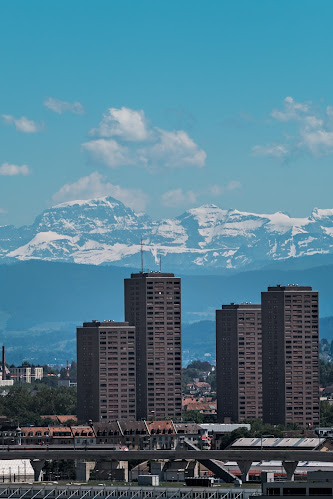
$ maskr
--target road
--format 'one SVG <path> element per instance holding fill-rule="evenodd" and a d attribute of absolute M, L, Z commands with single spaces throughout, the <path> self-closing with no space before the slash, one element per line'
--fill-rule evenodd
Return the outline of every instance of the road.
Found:
<path fill-rule="evenodd" d="M 333 451 L 291 450 L 262 450 L 258 449 L 244 450 L 189 450 L 181 448 L 174 450 L 134 450 L 124 451 L 114 450 L 107 445 L 89 445 L 82 447 L 67 445 L 57 446 L 53 445 L 47 446 L 46 445 L 38 446 L 29 445 L 5 446 L 0 446 L 0 459 L 88 459 L 95 460 L 101 458 L 111 459 L 123 461 L 134 460 L 169 459 L 167 460 L 184 459 L 214 459 L 224 461 L 242 461 L 246 460 L 251 461 L 271 460 L 288 461 L 310 461 L 333 462 Z"/>

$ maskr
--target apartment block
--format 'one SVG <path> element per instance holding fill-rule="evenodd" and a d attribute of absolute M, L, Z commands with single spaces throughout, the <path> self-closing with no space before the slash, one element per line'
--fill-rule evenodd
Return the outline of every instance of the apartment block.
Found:
<path fill-rule="evenodd" d="M 222 423 L 230 421 L 237 422 L 247 419 L 262 418 L 262 353 L 261 306 L 257 304 L 244 303 L 238 304 L 233 303 L 229 305 L 223 305 L 221 310 L 216 310 L 216 365 L 218 413 L 218 422 Z"/>
<path fill-rule="evenodd" d="M 277 285 L 262 293 L 262 336 L 263 358 L 263 418 L 265 423 L 274 424 L 283 424 L 294 423 L 303 427 L 312 427 L 319 424 L 319 333 L 318 292 L 312 290 L 311 286 L 290 285 L 286 286 Z"/>
<path fill-rule="evenodd" d="M 93 321 L 84 323 L 82 327 L 77 328 L 77 359 L 78 363 L 77 384 L 78 419 L 82 421 L 99 421 L 136 420 L 136 356 L 135 327 L 123 322 L 104 321 L 104 322 Z"/>
<path fill-rule="evenodd" d="M 180 418 L 182 405 L 181 382 L 181 280 L 172 273 L 148 272 L 133 273 L 130 278 L 125 280 L 125 320 L 136 329 L 137 413 L 137 419 L 157 420 Z"/>
<path fill-rule="evenodd" d="M 43 367 L 35 366 L 21 366 L 17 367 L 10 367 L 10 375 L 11 379 L 15 382 L 30 383 L 36 380 L 41 380 L 43 377 Z"/>

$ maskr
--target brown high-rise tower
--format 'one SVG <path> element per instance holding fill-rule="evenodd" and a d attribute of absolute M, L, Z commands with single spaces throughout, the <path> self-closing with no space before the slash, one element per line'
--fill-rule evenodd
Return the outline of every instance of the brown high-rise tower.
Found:
<path fill-rule="evenodd" d="M 136 327 L 137 418 L 151 420 L 155 419 L 180 418 L 182 405 L 181 388 L 181 280 L 171 273 L 147 272 L 131 274 L 131 279 L 125 279 L 125 320 Z"/>
<path fill-rule="evenodd" d="M 318 293 L 309 286 L 290 285 L 286 286 L 279 285 L 275 287 L 268 287 L 268 291 L 262 293 L 262 334 L 263 356 L 263 418 L 265 423 L 274 424 L 282 424 L 295 423 L 304 427 L 319 425 L 319 354 Z"/>
<path fill-rule="evenodd" d="M 216 310 L 216 373 L 218 408 L 218 421 L 222 423 L 227 419 L 235 422 L 262 417 L 262 375 L 261 352 L 261 306 L 248 303 L 223 305 L 221 310 Z"/>
<path fill-rule="evenodd" d="M 77 328 L 77 387 L 78 419 L 84 421 L 92 420 L 97 421 L 136 420 L 136 387 L 135 344 L 135 327 L 131 326 L 125 322 L 104 321 L 104 322 L 93 321 L 88 323 L 84 323 L 82 327 Z"/>

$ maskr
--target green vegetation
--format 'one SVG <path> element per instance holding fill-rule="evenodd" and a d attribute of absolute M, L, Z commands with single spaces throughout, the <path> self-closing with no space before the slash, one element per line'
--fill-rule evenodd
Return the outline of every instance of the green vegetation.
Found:
<path fill-rule="evenodd" d="M 16 421 L 22 425 L 34 424 L 35 425 L 45 425 L 49 422 L 40 418 L 41 415 L 53 415 L 58 414 L 67 415 L 76 414 L 76 389 L 64 387 L 54 388 L 41 384 L 37 383 L 33 385 L 23 384 L 17 384 L 11 387 L 7 396 L 0 397 L 0 414 L 7 417 L 9 420 Z"/>
<path fill-rule="evenodd" d="M 229 434 L 224 435 L 221 441 L 221 448 L 225 448 L 229 446 L 232 442 L 239 438 L 252 438 L 254 437 L 259 438 L 267 436 L 274 437 L 283 437 L 284 432 L 289 431 L 298 431 L 300 437 L 304 436 L 303 434 L 303 430 L 295 425 L 289 425 L 285 426 L 281 425 L 274 426 L 270 425 L 265 425 L 262 421 L 258 419 L 243 421 L 243 423 L 248 423 L 252 425 L 250 431 L 243 427 L 239 428 L 235 430 Z"/>
<path fill-rule="evenodd" d="M 320 406 L 320 426 L 325 427 L 332 427 L 333 425 L 333 405 L 330 405 L 329 402 L 325 401 L 321 401 Z"/>
<path fill-rule="evenodd" d="M 325 362 L 324 360 L 320 360 L 320 383 L 322 387 L 326 387 L 333 384 L 333 363 L 329 362 Z"/>
<path fill-rule="evenodd" d="M 204 423 L 216 423 L 217 419 L 217 415 L 205 415 L 199 412 L 200 411 L 191 410 L 189 411 L 183 411 L 182 414 L 182 421 L 191 421 L 199 424 Z"/>
<path fill-rule="evenodd" d="M 200 382 L 205 381 L 211 385 L 212 392 L 216 390 L 216 372 L 213 365 L 206 361 L 194 360 L 196 361 L 191 362 L 187 367 L 182 369 L 183 388 L 183 392 L 186 392 L 187 384 L 192 383 L 194 378 L 198 378 Z"/>

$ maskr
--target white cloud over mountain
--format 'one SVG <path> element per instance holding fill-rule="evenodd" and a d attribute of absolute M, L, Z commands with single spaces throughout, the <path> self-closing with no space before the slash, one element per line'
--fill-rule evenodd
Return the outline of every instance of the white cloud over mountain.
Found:
<path fill-rule="evenodd" d="M 90 155 L 93 160 L 106 165 L 111 168 L 115 168 L 121 165 L 128 165 L 133 163 L 130 150 L 125 146 L 120 144 L 116 141 L 112 139 L 107 140 L 107 139 L 102 138 L 100 139 L 94 140 L 83 143 L 82 146 Z"/>
<path fill-rule="evenodd" d="M 167 192 L 162 195 L 162 203 L 164 206 L 171 207 L 186 205 L 190 203 L 195 203 L 197 199 L 195 193 L 192 191 L 185 192 L 180 188 L 172 190 Z"/>
<path fill-rule="evenodd" d="M 282 159 L 286 159 L 290 156 L 302 152 L 306 152 L 315 155 L 329 155 L 333 153 L 333 110 L 332 106 L 327 106 L 325 110 L 313 105 L 311 102 L 305 103 L 297 102 L 291 97 L 286 97 L 280 110 L 275 109 L 271 112 L 271 116 L 276 122 L 293 124 L 296 128 L 295 132 L 291 135 L 284 132 L 285 139 L 280 141 L 265 145 L 256 145 L 252 148 L 252 152 L 256 155 L 261 156 L 268 156 Z"/>
<path fill-rule="evenodd" d="M 116 136 L 121 138 L 126 141 L 143 141 L 147 139 L 149 134 L 147 127 L 145 115 L 143 110 L 136 111 L 125 107 L 119 109 L 115 108 L 110 108 L 104 113 L 103 118 L 97 128 L 90 130 L 89 135 L 96 135 L 102 137 L 111 137 Z"/>
<path fill-rule="evenodd" d="M 206 154 L 184 130 L 167 131 L 158 127 L 150 127 L 143 110 L 134 110 L 124 107 L 119 109 L 110 107 L 97 127 L 90 130 L 89 135 L 101 137 L 83 143 L 83 148 L 88 151 L 92 160 L 102 163 L 112 168 L 131 164 L 145 167 L 149 169 L 155 169 L 161 167 L 204 167 L 206 160 Z"/>
<path fill-rule="evenodd" d="M 74 114 L 82 114 L 84 113 L 84 109 L 83 105 L 79 102 L 69 102 L 61 100 L 56 98 L 50 97 L 49 97 L 44 100 L 44 106 L 50 110 L 58 114 L 62 114 L 66 112 L 70 112 Z"/>
<path fill-rule="evenodd" d="M 17 130 L 24 133 L 35 133 L 41 131 L 43 127 L 43 125 L 39 125 L 39 124 L 32 120 L 30 120 L 24 116 L 17 118 L 13 117 L 15 116 L 2 114 L 1 116 L 5 124 L 12 125 L 14 125 L 16 129 Z"/>
<path fill-rule="evenodd" d="M 19 166 L 14 164 L 10 164 L 6 162 L 0 166 L 0 176 L 14 176 L 21 175 L 25 176 L 30 174 L 30 170 L 28 166 L 27 165 L 23 165 Z"/>
<path fill-rule="evenodd" d="M 148 201 L 148 196 L 140 189 L 134 189 L 124 188 L 106 181 L 104 176 L 97 172 L 94 172 L 88 176 L 83 177 L 71 184 L 66 184 L 57 192 L 52 197 L 52 203 L 60 203 L 79 199 L 82 200 L 107 196 L 112 196 L 119 200 L 134 210 L 138 212 L 145 209 Z"/>

